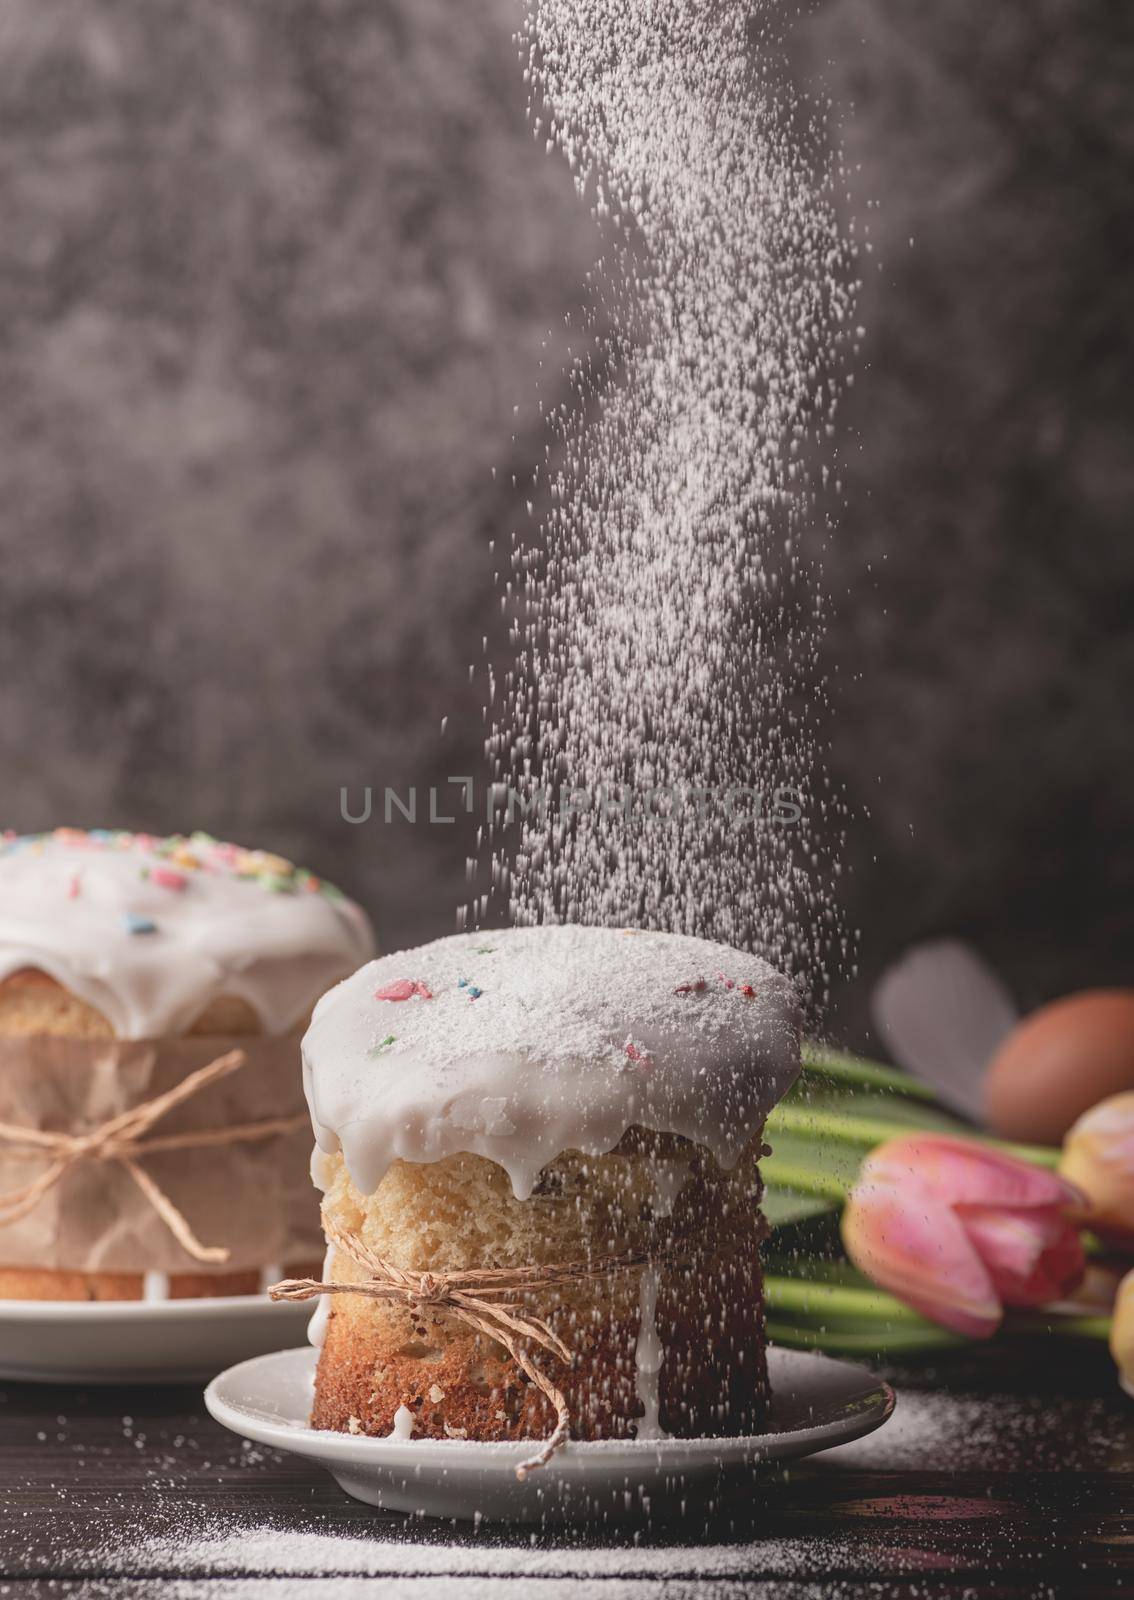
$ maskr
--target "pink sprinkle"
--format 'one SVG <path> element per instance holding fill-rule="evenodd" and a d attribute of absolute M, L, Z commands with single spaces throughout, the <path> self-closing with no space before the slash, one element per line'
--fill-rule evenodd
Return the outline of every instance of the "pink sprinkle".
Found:
<path fill-rule="evenodd" d="M 754 987 L 750 984 L 743 984 L 740 989 L 741 994 L 748 998 L 754 998 L 756 992 Z"/>
<path fill-rule="evenodd" d="M 677 994 L 681 994 L 704 991 L 707 986 L 705 978 L 702 976 L 690 982 L 678 986 L 673 992 Z"/>
<path fill-rule="evenodd" d="M 652 1059 L 647 1051 L 635 1043 L 632 1039 L 628 1039 L 625 1046 L 625 1054 L 630 1060 L 647 1068 L 652 1065 Z"/>
<path fill-rule="evenodd" d="M 81 878 L 79 874 L 75 874 L 70 878 L 67 892 L 69 899 L 74 899 L 78 897 L 81 891 Z"/>
<path fill-rule="evenodd" d="M 176 869 L 165 866 L 158 866 L 151 869 L 149 875 L 150 881 L 162 887 L 176 891 L 183 891 L 188 886 L 188 879 L 185 874 Z"/>
<path fill-rule="evenodd" d="M 424 982 L 417 980 L 403 979 L 392 982 L 377 989 L 373 997 L 378 1000 L 395 1002 L 406 1001 L 416 997 L 432 999 L 432 993 Z"/>
<path fill-rule="evenodd" d="M 717 976 L 727 989 L 731 990 L 736 987 L 735 982 L 727 977 L 722 971 Z"/>

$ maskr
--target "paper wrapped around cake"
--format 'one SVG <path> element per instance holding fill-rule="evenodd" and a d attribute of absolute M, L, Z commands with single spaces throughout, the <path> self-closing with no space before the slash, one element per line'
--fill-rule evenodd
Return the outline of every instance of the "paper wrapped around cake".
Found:
<path fill-rule="evenodd" d="M 33 1129 L 72 1134 L 90 1133 L 116 1115 L 162 1095 L 228 1051 L 238 1048 L 247 1059 L 242 1068 L 202 1089 L 163 1116 L 144 1137 L 146 1141 L 186 1134 L 216 1135 L 216 1142 L 139 1154 L 136 1161 L 182 1216 L 201 1244 L 229 1251 L 222 1265 L 205 1266 L 185 1250 L 120 1160 L 89 1158 L 75 1160 L 27 1214 L 0 1229 L 0 1249 L 5 1266 L 92 1272 L 228 1273 L 269 1263 L 316 1259 L 323 1249 L 318 1212 L 306 1168 L 309 1145 L 295 1036 L 272 1037 L 173 1037 L 156 1040 L 86 1040 L 52 1036 L 0 1040 L 0 1197 L 22 1189 L 50 1166 L 50 1153 L 28 1150 L 14 1130 Z M 262 1138 L 233 1137 L 234 1130 L 269 1119 L 294 1119 L 294 1128 Z"/>

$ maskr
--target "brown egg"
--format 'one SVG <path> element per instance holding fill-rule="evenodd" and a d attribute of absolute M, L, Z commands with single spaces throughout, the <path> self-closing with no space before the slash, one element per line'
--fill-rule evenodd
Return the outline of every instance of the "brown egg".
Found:
<path fill-rule="evenodd" d="M 1134 1087 L 1134 990 L 1115 989 L 1084 991 L 1046 1005 L 1019 1023 L 1002 1043 L 989 1066 L 984 1085 L 985 1116 L 993 1130 L 1006 1138 L 1035 1143 L 1058 1144 L 1077 1117 L 1106 1097 Z"/>

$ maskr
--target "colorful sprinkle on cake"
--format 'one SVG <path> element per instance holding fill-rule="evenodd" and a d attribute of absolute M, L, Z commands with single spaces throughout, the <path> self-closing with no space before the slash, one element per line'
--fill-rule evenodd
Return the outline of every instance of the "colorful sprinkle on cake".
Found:
<path fill-rule="evenodd" d="M 0 981 L 24 969 L 40 971 L 99 1012 L 118 1038 L 150 1038 L 183 1031 L 218 997 L 244 1002 L 267 1033 L 285 1032 L 302 1020 L 314 999 L 373 953 L 373 937 L 364 911 L 332 887 L 275 852 L 227 843 L 203 832 L 165 836 L 123 830 L 62 828 L 35 835 L 0 835 Z"/>
<path fill-rule="evenodd" d="M 317 892 L 334 901 L 344 898 L 340 890 L 278 854 L 222 842 L 204 831 L 163 837 L 120 830 L 61 827 L 49 832 L 21 835 L 6 830 L 0 837 L 0 859 L 23 852 L 40 853 L 49 842 L 82 852 L 133 851 L 140 857 L 139 873 L 149 881 L 178 894 L 190 887 L 194 873 L 223 874 L 252 882 L 271 893 Z M 76 873 L 69 894 L 78 896 L 80 880 Z"/>

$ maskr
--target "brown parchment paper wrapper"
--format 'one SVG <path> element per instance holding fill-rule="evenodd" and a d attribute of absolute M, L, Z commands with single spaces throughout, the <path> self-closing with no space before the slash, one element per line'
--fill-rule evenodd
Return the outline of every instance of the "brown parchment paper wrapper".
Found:
<path fill-rule="evenodd" d="M 204 1265 L 183 1250 L 126 1171 L 116 1161 L 76 1161 L 29 1215 L 0 1229 L 0 1266 L 79 1271 L 218 1273 L 321 1258 L 324 1248 L 317 1198 L 308 1172 L 312 1135 L 306 1123 L 294 1132 L 261 1140 L 139 1156 L 138 1161 L 182 1213 L 202 1245 L 227 1247 L 232 1254 L 224 1264 Z M 169 1089 L 231 1049 L 241 1049 L 248 1059 L 240 1070 L 202 1090 L 158 1120 L 147 1137 L 225 1128 L 237 1124 L 304 1113 L 298 1036 L 209 1037 L 127 1041 L 94 1041 L 47 1036 L 0 1038 L 0 1120 L 37 1129 L 83 1133 Z M 48 1156 L 15 1150 L 0 1138 L 0 1194 L 25 1184 L 45 1168 Z"/>

